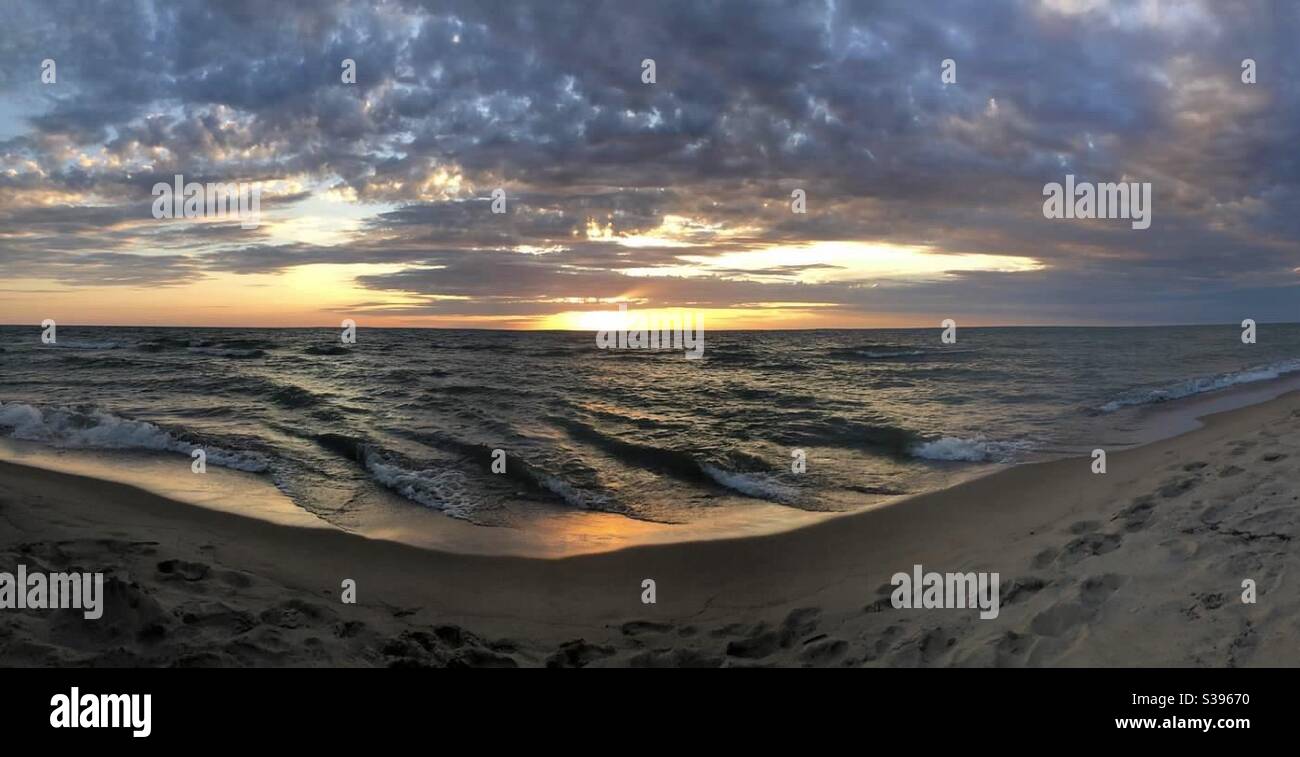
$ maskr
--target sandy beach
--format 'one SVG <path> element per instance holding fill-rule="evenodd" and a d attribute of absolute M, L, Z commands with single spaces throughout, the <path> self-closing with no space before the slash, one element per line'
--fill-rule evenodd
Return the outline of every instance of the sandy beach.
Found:
<path fill-rule="evenodd" d="M 1300 663 L 1300 597 L 1291 586 L 1300 564 L 1292 544 L 1300 529 L 1300 392 L 1204 418 L 1198 430 L 1109 456 L 1107 473 L 1094 475 L 1088 457 L 1024 465 L 896 504 L 768 536 L 643 547 L 558 560 L 452 554 L 358 536 L 335 529 L 295 527 L 174 501 L 125 485 L 0 462 L 0 566 L 52 571 L 101 571 L 106 573 L 104 618 L 89 622 L 73 610 L 0 612 L 0 664 L 8 666 L 1147 666 L 1288 666 Z M 889 577 L 918 565 L 941 572 L 990 571 L 1001 575 L 1000 615 L 983 621 L 973 609 L 894 609 Z M 340 602 L 342 580 L 356 580 L 357 603 Z M 656 603 L 642 604 L 643 580 L 655 581 Z M 1241 600 L 1246 578 L 1257 584 L 1257 603 Z"/>
<path fill-rule="evenodd" d="M 143 694 L 161 678 L 177 695 L 158 695 L 160 733 L 223 729 L 241 737 L 331 718 L 323 733 L 421 737 L 438 704 L 426 691 L 294 697 L 337 668 L 558 667 L 1069 668 L 1059 683 L 1001 694 L 996 686 L 890 688 L 853 704 L 899 732 L 1091 733 L 1160 718 L 1277 724 L 1260 668 L 1300 667 L 1300 172 L 1293 152 L 1300 126 L 1300 3 L 1130 0 L 623 2 L 611 1 L 15 2 L 0 39 L 0 668 L 102 697 Z M 208 706 L 167 667 L 253 668 Z M 238 698 L 252 677 L 295 680 L 256 689 L 292 702 L 283 712 Z M 353 715 L 358 700 L 414 702 L 417 711 Z M 45 688 L 11 687 L 21 706 L 50 704 Z M 1234 668 L 1230 685 L 1200 687 L 1208 668 Z"/>

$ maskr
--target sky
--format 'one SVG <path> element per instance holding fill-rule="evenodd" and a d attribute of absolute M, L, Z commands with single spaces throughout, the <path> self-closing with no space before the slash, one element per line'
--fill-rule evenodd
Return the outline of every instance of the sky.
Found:
<path fill-rule="evenodd" d="M 381 2 L 0 1 L 0 324 L 336 326 L 345 318 L 364 326 L 581 329 L 608 327 L 619 302 L 644 315 L 698 313 L 713 328 L 935 327 L 949 317 L 961 325 L 1234 323 L 1300 320 L 1300 3 L 1139 0 L 846 1 L 609 0 Z M 1084 183 L 1150 183 L 1150 228 L 1114 218 L 1049 218 L 1044 212 L 1044 187 L 1069 175 Z M 256 228 L 229 217 L 155 218 L 156 184 L 243 182 L 261 192 Z"/>

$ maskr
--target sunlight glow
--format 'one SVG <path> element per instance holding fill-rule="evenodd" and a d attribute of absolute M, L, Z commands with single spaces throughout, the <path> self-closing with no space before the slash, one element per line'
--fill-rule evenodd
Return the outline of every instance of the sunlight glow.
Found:
<path fill-rule="evenodd" d="M 631 308 L 625 313 L 618 310 L 617 304 L 607 304 L 603 310 L 573 311 L 553 314 L 542 319 L 536 324 L 536 328 L 580 331 L 619 330 L 626 328 L 638 328 L 647 324 L 684 321 L 684 315 L 696 319 L 702 317 L 705 329 L 713 330 L 768 328 L 781 328 L 786 321 L 799 312 L 781 308 L 766 310 L 762 308 L 737 308 L 733 309 L 711 308 Z M 821 306 L 784 303 L 785 306 L 816 308 Z"/>
<path fill-rule="evenodd" d="M 908 246 L 860 242 L 818 241 L 802 245 L 780 245 L 752 251 L 730 252 L 715 256 L 683 255 L 680 259 L 695 266 L 671 270 L 671 275 L 717 275 L 726 271 L 729 278 L 756 280 L 790 280 L 808 284 L 859 281 L 873 279 L 914 279 L 933 278 L 957 271 L 988 271 L 1010 273 L 1040 270 L 1044 264 L 1033 258 L 980 254 L 944 254 L 925 246 Z M 636 269 L 638 273 L 664 275 L 670 273 L 662 269 Z"/>

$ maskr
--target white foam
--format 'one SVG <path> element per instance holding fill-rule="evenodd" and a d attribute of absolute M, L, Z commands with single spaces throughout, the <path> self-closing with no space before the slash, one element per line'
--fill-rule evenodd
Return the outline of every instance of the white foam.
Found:
<path fill-rule="evenodd" d="M 567 503 L 575 507 L 588 510 L 605 510 L 609 504 L 609 498 L 574 486 L 556 477 L 546 476 L 541 478 L 539 483 L 549 491 L 560 497 Z"/>
<path fill-rule="evenodd" d="M 1300 371 L 1300 359 L 1292 359 L 1268 365 L 1250 368 L 1242 371 L 1189 379 L 1183 382 L 1125 396 L 1102 405 L 1099 410 L 1104 413 L 1111 413 L 1126 407 L 1160 403 L 1224 389 L 1237 385 L 1277 379 L 1284 375 Z"/>
<path fill-rule="evenodd" d="M 727 488 L 748 496 L 784 503 L 793 503 L 798 497 L 798 490 L 783 484 L 770 475 L 759 473 L 743 473 L 722 469 L 710 464 L 704 464 L 700 467 L 715 482 Z"/>
<path fill-rule="evenodd" d="M 456 469 L 411 471 L 390 462 L 377 453 L 367 450 L 364 455 L 366 468 L 379 483 L 412 501 L 455 517 L 467 519 L 477 507 L 467 494 L 468 484 L 463 473 Z"/>
<path fill-rule="evenodd" d="M 44 409 L 21 403 L 0 404 L 0 427 L 12 428 L 11 436 L 16 439 L 37 442 L 60 448 L 83 449 L 156 450 L 190 455 L 194 449 L 204 449 L 208 462 L 217 466 L 250 472 L 262 472 L 268 469 L 267 459 L 258 453 L 226 450 L 198 445 L 184 441 L 151 423 L 122 418 L 99 410 L 83 412 L 56 408 Z"/>
<path fill-rule="evenodd" d="M 1030 446 L 1027 442 L 1004 442 L 988 440 L 979 438 L 967 439 L 956 437 L 944 437 L 939 439 L 917 444 L 911 450 L 912 455 L 919 458 L 938 461 L 989 462 L 1010 462 L 1018 452 L 1022 451 Z"/>

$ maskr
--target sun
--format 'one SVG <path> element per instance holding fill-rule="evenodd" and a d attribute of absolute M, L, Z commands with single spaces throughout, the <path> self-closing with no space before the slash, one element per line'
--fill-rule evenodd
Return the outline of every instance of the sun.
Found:
<path fill-rule="evenodd" d="M 543 328 L 563 330 L 586 331 L 617 331 L 628 327 L 629 321 L 628 313 L 616 310 L 582 311 L 573 311 L 555 314 L 546 318 Z"/>

